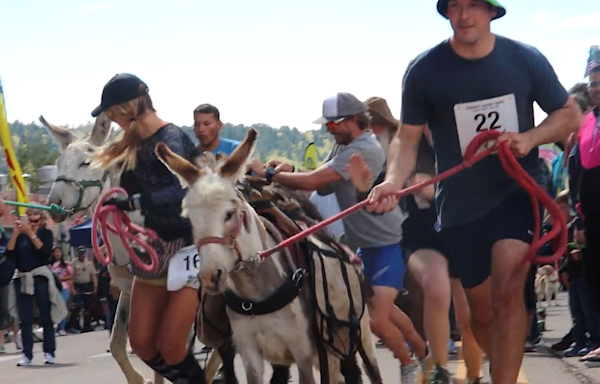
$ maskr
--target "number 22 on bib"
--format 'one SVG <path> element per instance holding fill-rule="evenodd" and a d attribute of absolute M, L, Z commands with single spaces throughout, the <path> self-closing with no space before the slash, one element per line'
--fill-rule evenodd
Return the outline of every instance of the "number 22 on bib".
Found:
<path fill-rule="evenodd" d="M 509 94 L 504 96 L 454 105 L 454 110 L 457 132 L 460 143 L 461 153 L 464 154 L 470 142 L 480 133 L 489 130 L 498 130 L 502 132 L 511 132 L 518 133 L 519 131 L 517 108 L 514 94 Z M 489 147 L 493 143 L 488 143 L 482 150 Z"/>

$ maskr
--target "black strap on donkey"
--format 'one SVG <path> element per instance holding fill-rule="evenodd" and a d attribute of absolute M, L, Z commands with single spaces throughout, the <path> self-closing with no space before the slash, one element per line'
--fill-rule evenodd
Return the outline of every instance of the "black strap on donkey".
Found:
<path fill-rule="evenodd" d="M 236 295 L 230 290 L 225 291 L 225 300 L 228 307 L 236 313 L 247 316 L 257 316 L 269 314 L 277 311 L 283 308 L 297 298 L 303 285 L 305 272 L 304 269 L 298 268 L 293 274 L 283 285 L 279 287 L 275 293 L 263 301 L 257 302 L 241 298 Z"/>

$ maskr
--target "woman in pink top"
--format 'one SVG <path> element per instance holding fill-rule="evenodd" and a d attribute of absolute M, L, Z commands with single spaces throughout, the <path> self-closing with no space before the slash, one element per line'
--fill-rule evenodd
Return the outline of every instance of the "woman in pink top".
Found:
<path fill-rule="evenodd" d="M 71 284 L 73 273 L 72 267 L 64 261 L 64 257 L 61 247 L 55 246 L 52 251 L 53 259 L 53 263 L 51 267 L 52 272 L 58 276 L 62 283 L 62 287 L 61 294 L 67 306 L 71 290 Z M 63 336 L 67 334 L 65 330 L 66 322 L 66 317 L 58 325 L 58 335 Z"/>
<path fill-rule="evenodd" d="M 578 142 L 581 165 L 579 188 L 579 201 L 578 212 L 583 220 L 585 237 L 586 251 L 588 262 L 586 266 L 594 277 L 590 285 L 600 301 L 600 65 L 591 70 L 588 86 L 588 94 L 593 105 L 593 110 L 585 116 L 578 134 Z"/>

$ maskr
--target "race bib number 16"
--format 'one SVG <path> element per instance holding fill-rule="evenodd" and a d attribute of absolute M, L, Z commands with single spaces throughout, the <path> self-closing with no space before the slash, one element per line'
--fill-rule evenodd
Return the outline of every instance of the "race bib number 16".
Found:
<path fill-rule="evenodd" d="M 454 111 L 458 135 L 463 156 L 469 144 L 479 133 L 489 130 L 498 130 L 502 132 L 511 132 L 518 133 L 519 131 L 517 108 L 514 94 L 509 94 L 504 96 L 483 100 L 466 103 L 456 104 L 454 107 Z M 483 150 L 493 143 L 490 143 L 481 149 Z"/>
<path fill-rule="evenodd" d="M 178 291 L 184 287 L 193 279 L 197 278 L 200 268 L 201 262 L 197 247 L 194 244 L 181 249 L 170 259 L 168 268 L 167 281 L 167 287 L 168 291 Z"/>

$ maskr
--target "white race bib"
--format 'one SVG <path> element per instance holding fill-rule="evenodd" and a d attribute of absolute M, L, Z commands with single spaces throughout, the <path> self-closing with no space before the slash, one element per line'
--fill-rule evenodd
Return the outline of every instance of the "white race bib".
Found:
<path fill-rule="evenodd" d="M 197 247 L 194 244 L 180 249 L 170 260 L 169 263 L 167 279 L 167 287 L 168 291 L 178 291 L 184 287 L 193 279 L 199 278 L 198 277 L 201 262 Z"/>
<path fill-rule="evenodd" d="M 498 130 L 502 132 L 511 132 L 518 133 L 519 131 L 517 108 L 514 94 L 509 94 L 504 96 L 483 100 L 466 103 L 456 104 L 454 108 L 455 119 L 460 143 L 461 151 L 463 155 L 471 141 L 481 132 L 489 130 Z M 483 150 L 493 143 L 489 143 L 488 146 L 482 146 Z"/>

